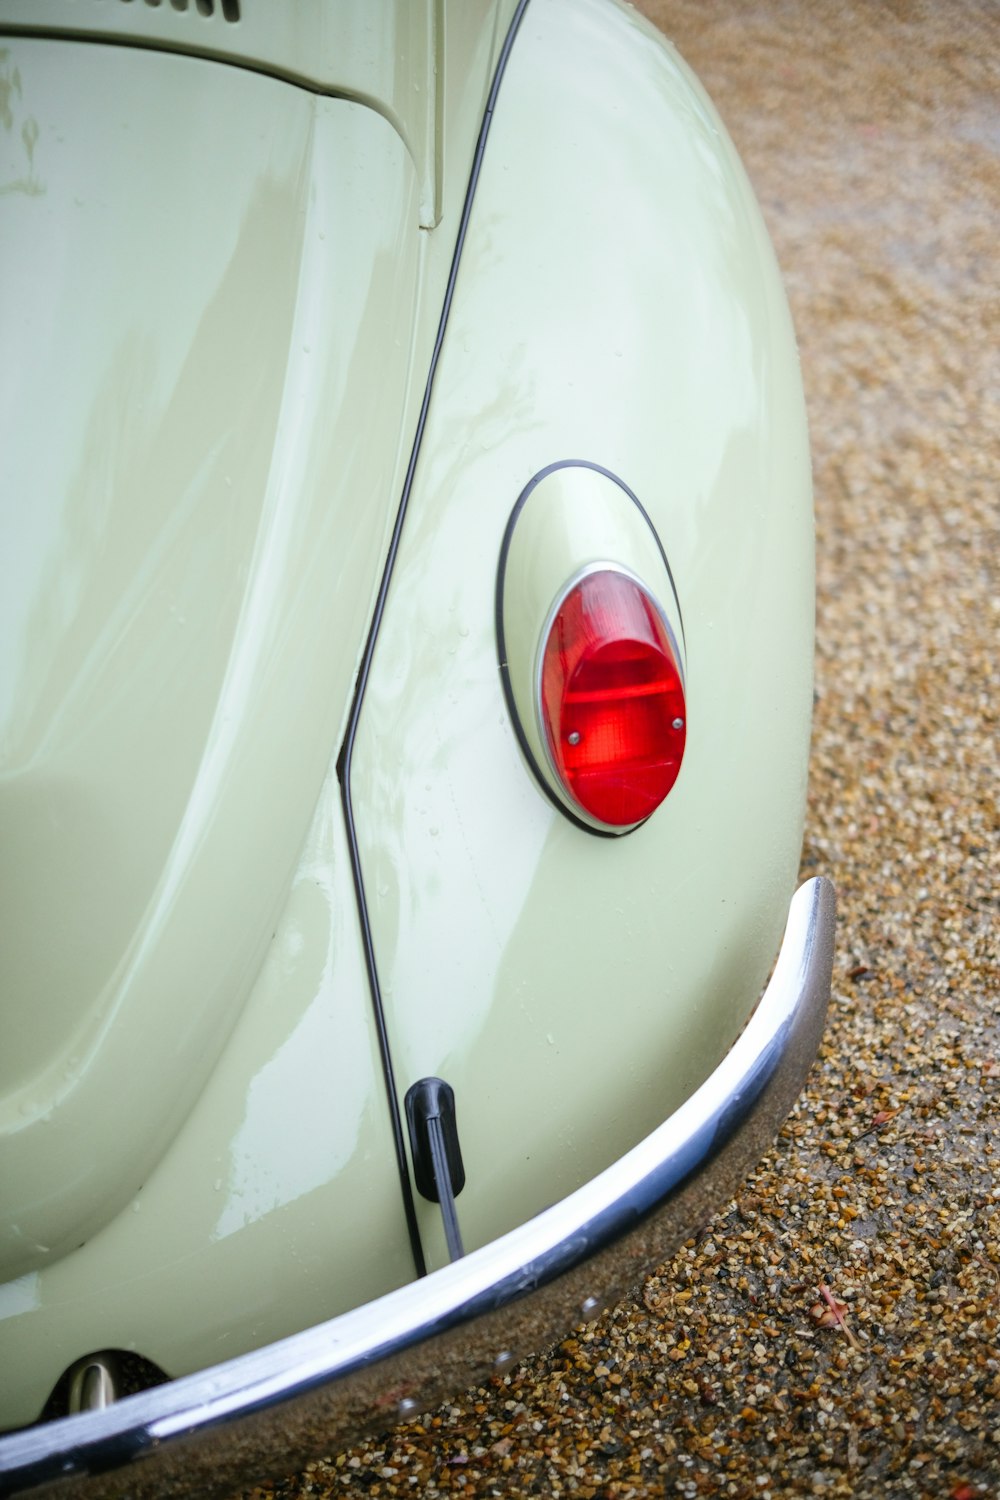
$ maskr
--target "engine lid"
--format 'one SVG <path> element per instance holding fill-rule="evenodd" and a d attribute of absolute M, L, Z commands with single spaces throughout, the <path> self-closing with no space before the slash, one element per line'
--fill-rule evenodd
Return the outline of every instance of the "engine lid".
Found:
<path fill-rule="evenodd" d="M 360 101 L 384 115 L 403 138 L 418 168 L 422 221 L 427 228 L 436 223 L 440 208 L 439 157 L 440 125 L 435 79 L 440 63 L 441 27 L 436 0 L 325 0 L 317 6 L 274 5 L 273 0 L 153 0 L 30 0 L 0 0 L 0 30 L 38 35 L 69 36 L 172 51 L 229 62 L 300 84 L 317 92 Z M 476 11 L 485 12 L 492 0 L 476 0 Z"/>
<path fill-rule="evenodd" d="M 343 721 L 390 519 L 415 303 L 419 182 L 403 141 L 382 116 L 358 104 L 320 96 L 247 70 L 159 52 L 66 41 L 17 39 L 5 59 L 14 121 L 0 139 L 0 428 L 3 582 L 0 592 L 0 1004 L 0 1199 L 5 1207 L 0 1270 L 5 1279 L 81 1243 L 135 1192 L 190 1108 L 222 1048 L 275 926 Z"/>

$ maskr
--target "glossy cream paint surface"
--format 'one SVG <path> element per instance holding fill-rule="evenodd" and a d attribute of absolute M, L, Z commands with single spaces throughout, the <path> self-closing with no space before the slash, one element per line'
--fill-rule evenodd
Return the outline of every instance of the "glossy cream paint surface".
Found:
<path fill-rule="evenodd" d="M 173 4 L 69 3 L 59 0 L 0 0 L 0 28 L 49 35 L 70 35 L 185 52 L 235 62 L 306 86 L 309 90 L 355 100 L 384 115 L 406 146 L 418 170 L 422 219 L 433 224 L 440 209 L 436 159 L 439 148 L 435 79 L 440 25 L 438 0 L 324 0 L 320 4 L 243 3 L 238 22 L 227 21 L 220 1 L 206 17 L 192 0 L 182 9 Z M 489 0 L 462 0 L 468 8 L 483 13 Z"/>
<path fill-rule="evenodd" d="M 800 846 L 810 722 L 813 609 L 812 521 L 808 445 L 794 340 L 771 249 L 743 172 L 710 104 L 669 46 L 630 14 L 590 0 L 533 0 L 515 45 L 496 111 L 355 755 L 354 795 L 366 883 L 399 1090 L 432 1073 L 453 1084 L 468 1182 L 457 1204 L 467 1248 L 479 1245 L 573 1189 L 619 1156 L 688 1097 L 732 1042 L 756 1000 L 785 922 Z M 543 795 L 519 751 L 501 691 L 492 619 L 500 541 L 516 498 L 534 474 L 560 459 L 589 459 L 617 473 L 647 508 L 669 559 L 685 621 L 688 725 L 686 755 L 677 785 L 649 823 L 623 838 L 600 838 L 571 826 Z M 419 1202 L 422 1231 L 434 1262 L 445 1255 L 436 1205 Z"/>
<path fill-rule="evenodd" d="M 0 1049 L 0 1189 L 4 1275 L 17 1275 L 79 1246 L 138 1191 L 206 1083 L 267 949 L 339 738 L 391 516 L 415 309 L 418 245 L 415 172 L 403 144 L 384 119 L 358 105 L 316 97 L 245 70 L 139 50 L 13 39 L 4 66 L 15 81 L 0 197 L 0 345 L 4 350 L 0 689 L 3 1045 Z"/>
<path fill-rule="evenodd" d="M 327 778 L 291 892 L 256 984 L 206 1088 L 163 1160 L 116 1218 L 78 1250 L 0 1288 L 0 1422 L 7 1427 L 34 1421 L 59 1375 L 76 1359 L 103 1348 L 135 1349 L 174 1376 L 238 1354 L 363 1302 L 407 1281 L 413 1273 L 370 1008 L 365 1003 L 365 980 L 336 778 Z"/>
<path fill-rule="evenodd" d="M 107 1346 L 136 1350 L 172 1374 L 185 1373 L 289 1333 L 395 1287 L 413 1274 L 376 1048 L 334 767 L 340 728 L 332 731 L 313 799 L 319 801 L 283 909 L 249 943 L 263 958 L 247 998 L 243 971 L 232 974 L 241 1002 L 225 1048 L 175 1137 L 115 1218 L 82 1246 L 0 1286 L 0 1426 L 34 1420 L 58 1377 L 74 1359 Z M 169 58 L 170 99 L 222 111 L 220 178 L 231 174 L 245 150 L 298 119 L 298 170 L 284 188 L 296 211 L 304 265 L 331 284 L 313 288 L 300 271 L 298 297 L 321 313 L 343 275 L 367 337 L 345 343 L 323 316 L 307 356 L 283 349 L 278 372 L 304 419 L 295 432 L 300 484 L 285 487 L 307 501 L 318 558 L 296 553 L 296 583 L 314 585 L 342 624 L 335 641 L 317 630 L 305 645 L 290 620 L 284 632 L 308 669 L 338 682 L 352 670 L 365 622 L 353 614 L 372 581 L 360 542 L 394 509 L 401 490 L 486 92 L 511 7 L 466 4 L 446 9 L 447 66 L 438 77 L 445 150 L 441 224 L 433 234 L 419 234 L 415 178 L 380 119 L 337 101 L 308 101 L 313 123 L 305 125 L 300 90 L 267 82 L 263 96 L 250 74 Z M 231 903 L 272 845 L 256 846 L 256 833 L 299 792 L 300 763 L 256 783 L 243 805 L 248 835 L 237 845 L 238 873 L 220 859 L 202 889 L 205 909 L 197 956 L 232 953 Z M 16 194 L 52 193 L 51 140 L 25 91 L 25 42 L 5 40 L 0 79 L 15 80 L 8 183 Z M 92 1164 L 146 1120 L 130 1076 L 160 1043 L 154 1023 L 109 1082 L 109 1105 L 80 1143 Z M 167 259 L 191 241 L 188 222 L 165 213 L 152 178 L 148 198 L 133 182 L 117 230 L 125 238 L 139 234 L 144 214 L 156 210 Z M 143 52 L 133 76 L 130 53 L 115 49 L 114 81 L 102 109 L 125 87 L 122 135 L 134 129 L 129 100 L 139 120 L 151 75 Z M 212 359 L 235 378 L 245 335 L 237 318 L 214 322 Z M 332 707 L 293 679 L 298 701 L 277 718 L 276 744 L 300 743 L 304 705 Z M 372 325 L 380 296 L 397 323 L 409 289 L 415 239 L 417 266 L 412 330 Z M 380 447 L 402 355 L 409 361 L 397 443 Z M 202 1009 L 203 989 L 192 983 L 172 991 L 172 1025 Z M 84 93 L 63 101 L 64 136 L 80 133 Z M 179 1090 L 189 1082 L 172 1047 L 159 1065 Z M 210 431 L 218 441 L 219 385 L 196 386 L 212 404 Z M 343 472 L 357 501 L 346 516 L 336 503 Z M 227 453 L 254 437 L 238 426 L 226 439 Z M 285 262 L 267 253 L 263 288 Z M 54 329 L 51 370 L 59 370 L 62 330 Z M 59 43 L 49 68 L 79 56 Z M 64 194 L 60 205 L 71 223 L 78 206 Z M 191 560 L 202 551 L 197 527 L 191 527 Z M 200 402 L 190 400 L 185 413 L 196 429 Z M 290 462 L 289 447 L 276 441 L 275 461 Z M 221 273 L 220 294 L 235 267 L 232 255 Z M 164 611 L 160 625 L 169 643 L 173 619 Z M 234 338 L 237 368 L 226 365 Z M 92 45 L 80 62 L 104 54 Z M 223 804 L 230 782 L 217 782 Z M 260 367 L 242 378 L 263 380 Z"/>

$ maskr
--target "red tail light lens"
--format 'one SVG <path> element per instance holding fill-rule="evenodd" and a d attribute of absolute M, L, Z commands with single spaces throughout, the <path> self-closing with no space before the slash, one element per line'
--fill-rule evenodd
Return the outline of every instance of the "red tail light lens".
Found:
<path fill-rule="evenodd" d="M 685 746 L 686 714 L 682 682 L 666 625 L 655 603 L 636 580 L 610 568 L 587 574 L 569 590 L 555 614 L 544 648 L 540 688 L 543 723 L 555 769 L 571 798 L 591 817 L 607 825 L 626 827 L 646 819 L 667 795 L 677 778 Z"/>

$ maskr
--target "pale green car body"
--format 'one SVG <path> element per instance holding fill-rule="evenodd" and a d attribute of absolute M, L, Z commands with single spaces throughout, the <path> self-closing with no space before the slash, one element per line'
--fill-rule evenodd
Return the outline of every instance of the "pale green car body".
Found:
<path fill-rule="evenodd" d="M 770 246 L 744 173 L 711 105 L 670 47 L 635 16 L 595 0 L 532 0 L 512 44 L 475 187 L 440 348 L 435 346 L 483 114 L 515 5 L 475 0 L 287 7 L 245 3 L 235 23 L 220 8 L 0 0 L 0 338 L 3 346 L 2 914 L 0 1101 L 0 1425 L 34 1422 L 61 1372 L 96 1349 L 134 1350 L 174 1377 L 220 1362 L 400 1288 L 415 1276 L 363 939 L 370 933 L 396 1093 L 433 1074 L 454 1086 L 467 1182 L 457 1204 L 467 1250 L 488 1244 L 609 1167 L 702 1085 L 745 1025 L 779 947 L 799 858 L 812 708 L 813 560 L 808 442 L 794 338 Z M 564 815 L 531 766 L 545 763 L 533 698 L 539 640 L 554 596 L 581 569 L 612 561 L 655 587 L 680 653 L 689 720 L 678 784 L 648 822 L 621 838 L 600 837 Z M 509 548 L 500 607 L 525 754 L 500 678 L 495 610 L 499 558 L 515 503 L 528 490 Z M 415 1217 L 428 1269 L 448 1263 L 437 1205 L 415 1195 Z"/>

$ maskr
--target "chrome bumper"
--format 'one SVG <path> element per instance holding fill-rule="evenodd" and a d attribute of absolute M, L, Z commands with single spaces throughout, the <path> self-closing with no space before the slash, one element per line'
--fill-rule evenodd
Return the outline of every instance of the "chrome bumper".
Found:
<path fill-rule="evenodd" d="M 144 1497 L 227 1495 L 242 1481 L 290 1471 L 321 1452 L 336 1451 L 373 1428 L 390 1425 L 476 1383 L 513 1361 L 515 1351 L 539 1350 L 622 1294 L 707 1221 L 769 1147 L 804 1082 L 822 1035 L 831 979 L 836 900 L 829 880 L 813 879 L 801 887 L 792 900 L 779 959 L 757 1010 L 727 1057 L 686 1103 L 617 1163 L 558 1204 L 478 1251 L 380 1299 L 256 1352 L 124 1400 L 102 1411 L 67 1418 L 0 1439 L 0 1494 L 56 1492 L 59 1496 Z"/>

